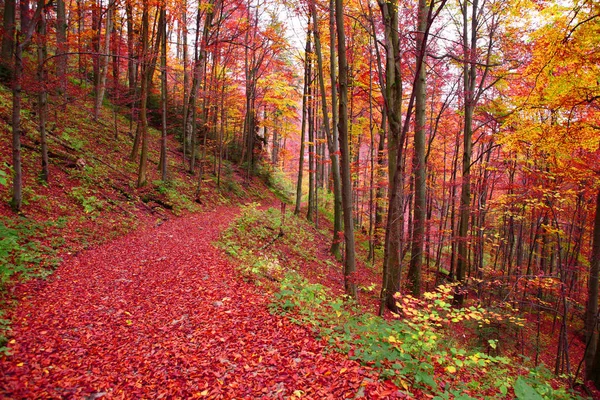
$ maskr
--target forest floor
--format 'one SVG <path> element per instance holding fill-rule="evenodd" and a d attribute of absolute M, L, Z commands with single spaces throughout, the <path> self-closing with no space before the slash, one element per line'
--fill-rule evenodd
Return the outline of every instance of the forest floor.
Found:
<path fill-rule="evenodd" d="M 0 359 L 0 397 L 15 398 L 262 398 L 353 398 L 365 395 L 371 398 L 382 398 L 387 388 L 374 371 L 338 353 L 326 352 L 324 343 L 316 339 L 309 329 L 292 323 L 288 319 L 270 314 L 267 307 L 270 300 L 257 286 L 244 281 L 234 267 L 212 243 L 238 212 L 238 208 L 221 206 L 206 212 L 186 216 L 155 226 L 149 226 L 108 243 L 86 250 L 62 263 L 48 281 L 32 280 L 16 287 L 15 294 L 21 301 L 13 316 L 9 355 Z"/>
<path fill-rule="evenodd" d="M 380 273 L 364 256 L 365 247 L 360 245 L 359 269 L 354 277 L 359 286 L 359 303 L 345 302 L 341 265 L 328 252 L 332 233 L 325 214 L 320 215 L 319 227 L 284 212 L 284 203 L 274 200 L 271 191 L 285 198 L 291 194 L 284 177 L 268 169 L 251 178 L 235 164 L 226 161 L 218 172 L 215 158 L 204 158 L 202 180 L 189 172 L 174 134 L 169 136 L 169 180 L 161 181 L 156 162 L 150 162 L 148 184 L 136 188 L 137 163 L 131 155 L 134 133 L 126 115 L 115 116 L 109 107 L 97 123 L 90 119 L 89 101 L 83 92 L 74 105 L 53 108 L 54 121 L 49 131 L 50 181 L 39 180 L 39 135 L 33 113 L 23 113 L 24 209 L 17 215 L 9 208 L 10 188 L 0 182 L 0 398 L 65 398 L 82 399 L 113 398 L 290 398 L 334 399 L 433 398 L 526 398 L 532 387 L 547 398 L 570 399 L 565 379 L 557 380 L 524 362 L 517 351 L 533 330 L 501 331 L 502 356 L 491 356 L 484 340 L 494 336 L 477 337 L 461 323 L 435 328 L 427 321 L 376 318 Z M 0 84 L 0 130 L 10 132 L 10 92 Z M 551 319 L 542 325 L 542 359 L 552 366 L 553 327 Z M 160 132 L 150 129 L 150 160 L 158 160 Z M 0 147 L 0 171 L 9 176 L 10 146 Z M 580 340 L 571 342 L 573 365 L 581 358 Z M 425 287 L 433 291 L 435 280 L 430 273 Z M 600 398 L 600 393 L 587 391 L 584 397 Z"/>

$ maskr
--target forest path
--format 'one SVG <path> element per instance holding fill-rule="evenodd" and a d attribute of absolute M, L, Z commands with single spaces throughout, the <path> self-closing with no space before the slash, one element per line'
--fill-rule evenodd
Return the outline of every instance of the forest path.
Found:
<path fill-rule="evenodd" d="M 0 358 L 0 398 L 74 398 L 78 399 L 161 398 L 286 398 L 343 399 L 384 390 L 372 371 L 338 353 L 325 354 L 323 343 L 315 339 L 309 330 L 268 312 L 269 299 L 255 285 L 244 282 L 222 253 L 211 244 L 239 211 L 236 207 L 219 207 L 211 211 L 171 220 L 159 226 L 140 230 L 96 248 L 90 249 L 64 262 L 47 282 L 30 282 L 17 291 L 21 302 L 12 318 L 11 355 Z"/>

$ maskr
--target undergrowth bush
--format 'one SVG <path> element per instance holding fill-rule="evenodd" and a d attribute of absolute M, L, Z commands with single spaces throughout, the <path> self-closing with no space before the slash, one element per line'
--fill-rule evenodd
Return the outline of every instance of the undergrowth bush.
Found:
<path fill-rule="evenodd" d="M 517 399 L 567 399 L 578 397 L 564 389 L 554 389 L 550 383 L 552 377 L 547 370 L 522 368 L 516 371 L 509 358 L 491 355 L 482 351 L 462 349 L 453 339 L 453 326 L 468 318 L 485 324 L 487 319 L 497 316 L 477 307 L 458 309 L 452 308 L 450 304 L 452 288 L 443 286 L 434 292 L 427 293 L 420 307 L 416 306 L 413 298 L 408 297 L 401 307 L 405 315 L 403 319 L 386 320 L 365 312 L 346 298 L 332 296 L 329 290 L 321 285 L 309 283 L 296 272 L 287 273 L 270 306 L 270 312 L 286 316 L 294 322 L 311 326 L 334 350 L 349 354 L 350 358 L 355 359 L 379 369 L 382 378 L 392 379 L 408 396 L 415 396 L 415 389 L 431 395 L 435 399 L 447 399 L 504 398 L 511 395 L 511 391 Z M 498 344 L 491 339 L 488 346 L 493 347 Z M 519 376 L 524 370 L 526 375 Z M 472 398 L 469 393 L 478 396 Z"/>
<path fill-rule="evenodd" d="M 282 214 L 281 210 L 271 208 L 264 210 L 260 208 L 258 203 L 252 203 L 241 207 L 241 215 L 223 232 L 217 245 L 222 248 L 231 256 L 237 259 L 240 264 L 240 269 L 246 277 L 256 275 L 271 278 L 280 279 L 286 271 L 298 269 L 297 260 L 315 260 L 314 256 L 306 246 L 315 239 L 307 232 L 307 223 L 295 217 L 289 212 Z"/>
<path fill-rule="evenodd" d="M 85 214 L 91 214 L 103 210 L 106 205 L 106 203 L 95 196 L 91 194 L 91 192 L 88 188 L 84 187 L 75 187 L 70 191 L 70 196 L 76 200 L 83 207 Z"/>
<path fill-rule="evenodd" d="M 166 203 L 171 207 L 174 214 L 179 215 L 184 209 L 192 212 L 198 211 L 198 206 L 186 193 L 188 190 L 187 186 L 182 182 L 178 180 L 170 180 L 168 181 L 156 180 L 152 182 L 152 188 L 159 195 L 164 196 Z"/>
<path fill-rule="evenodd" d="M 58 264 L 59 260 L 52 257 L 55 253 L 52 249 L 40 244 L 37 238 L 42 235 L 42 225 L 22 218 L 15 222 L 11 221 L 4 217 L 0 222 L 0 289 L 13 275 L 20 274 L 26 277 L 44 277 L 47 273 L 44 268 L 52 268 Z"/>
<path fill-rule="evenodd" d="M 294 194 L 296 189 L 293 186 L 292 182 L 287 178 L 282 170 L 278 168 L 274 168 L 272 165 L 264 163 L 259 163 L 256 168 L 256 173 L 265 183 L 277 198 L 284 202 L 289 203 Z"/>

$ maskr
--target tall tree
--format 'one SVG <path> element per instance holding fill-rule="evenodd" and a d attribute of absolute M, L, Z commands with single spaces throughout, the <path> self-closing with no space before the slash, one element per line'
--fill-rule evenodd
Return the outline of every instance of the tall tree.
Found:
<path fill-rule="evenodd" d="M 339 260 L 341 257 L 340 248 L 342 229 L 342 194 L 340 168 L 339 143 L 337 127 L 338 121 L 338 110 L 336 70 L 336 56 L 335 47 L 336 37 L 335 14 L 334 0 L 330 0 L 329 5 L 329 32 L 330 40 L 329 44 L 330 54 L 330 76 L 332 112 L 331 134 L 328 138 L 329 151 L 332 164 L 331 169 L 334 193 L 334 216 L 333 237 L 332 244 L 330 248 L 331 253 Z"/>
<path fill-rule="evenodd" d="M 21 118 L 22 79 L 23 69 L 23 51 L 31 41 L 35 28 L 35 24 L 22 25 L 21 31 L 17 33 L 15 45 L 14 58 L 12 100 L 12 151 L 13 171 L 12 194 L 11 205 L 14 211 L 20 212 L 22 205 L 22 171 L 21 148 L 21 132 L 20 128 Z M 41 14 L 43 7 L 37 7 L 33 17 L 33 21 L 37 21 Z M 22 15 L 21 20 L 29 21 L 29 17 Z M 25 12 L 29 12 L 28 5 Z M 21 8 L 22 13 L 25 8 Z M 24 26 L 28 28 L 25 31 Z"/>
<path fill-rule="evenodd" d="M 482 12 L 479 6 L 479 0 L 472 0 L 470 10 L 468 1 L 463 2 L 461 7 L 462 19 L 462 33 L 463 103 L 464 110 L 463 131 L 462 177 L 457 238 L 458 242 L 456 272 L 456 279 L 460 282 L 464 282 L 469 263 L 469 229 L 471 217 L 471 174 L 475 107 L 486 90 L 493 86 L 487 80 L 488 75 L 493 67 L 492 58 L 493 52 L 496 46 L 496 35 L 498 27 L 499 15 L 498 11 L 493 11 L 484 18 L 488 28 L 487 47 L 483 53 L 483 60 L 478 57 L 480 53 L 478 42 L 482 34 Z M 454 299 L 457 305 L 462 306 L 464 298 L 464 288 L 459 288 Z"/>
<path fill-rule="evenodd" d="M 149 41 L 149 0 L 143 0 L 141 41 L 142 39 L 140 86 L 141 84 L 140 115 L 140 124 L 139 128 L 141 139 L 141 150 L 138 173 L 137 187 L 139 188 L 147 183 L 148 138 L 148 130 L 147 107 L 148 94 L 150 78 Z"/>
<path fill-rule="evenodd" d="M 353 298 L 357 298 L 357 286 L 354 280 L 354 274 L 356 270 L 355 247 L 353 216 L 352 182 L 351 183 L 350 163 L 348 121 L 348 65 L 346 53 L 346 45 L 344 23 L 343 0 L 335 0 L 335 11 L 338 54 L 339 76 L 339 119 L 338 123 L 339 141 L 341 157 L 341 178 L 345 244 L 344 277 L 345 292 Z"/>
<path fill-rule="evenodd" d="M 398 159 L 402 165 L 404 139 L 400 140 L 402 104 L 402 87 L 398 25 L 398 0 L 391 1 L 377 1 L 381 10 L 384 27 L 384 35 L 386 51 L 385 68 L 385 85 L 382 86 L 383 90 L 384 107 L 388 124 L 388 177 L 390 189 L 388 193 L 388 215 L 385 233 L 382 288 L 379 314 L 383 313 L 385 307 L 395 310 L 397 305 L 393 295 L 400 289 L 400 278 L 401 274 L 400 255 L 402 248 L 402 240 L 404 225 L 403 207 L 402 203 L 404 196 L 403 192 L 404 188 L 403 176 L 399 174 L 396 184 L 396 175 Z"/>
<path fill-rule="evenodd" d="M 299 161 L 298 174 L 296 188 L 296 199 L 294 213 L 295 215 L 299 215 L 301 208 L 302 192 L 304 168 L 305 140 L 306 120 L 308 96 L 308 87 L 310 83 L 311 69 L 312 62 L 311 59 L 312 47 L 311 40 L 311 30 L 308 29 L 306 41 L 304 64 L 304 81 L 303 88 L 301 125 Z M 310 27 L 310 20 L 307 25 Z"/>
<path fill-rule="evenodd" d="M 65 0 L 56 0 L 56 41 L 57 67 L 57 75 L 59 86 L 59 94 L 65 95 L 67 91 L 67 75 L 68 55 L 67 28 L 68 26 L 66 16 Z"/>
<path fill-rule="evenodd" d="M 162 31 L 162 37 L 160 63 L 161 75 L 161 133 L 161 144 L 160 161 L 159 163 L 161 175 L 161 180 L 166 181 L 167 179 L 167 92 L 167 24 L 166 5 L 164 2 L 161 6 L 161 15 L 160 20 L 162 24 L 160 28 Z"/>
<path fill-rule="evenodd" d="M 41 151 L 41 179 L 47 183 L 49 179 L 48 152 L 46 128 L 47 100 L 47 72 L 46 68 L 47 54 L 47 42 L 46 38 L 47 30 L 46 13 L 44 9 L 44 0 L 38 0 L 38 8 L 42 9 L 38 25 L 38 34 L 40 38 L 37 51 L 38 59 L 37 77 L 38 81 L 38 111 Z"/>
<path fill-rule="evenodd" d="M 108 65 L 109 59 L 111 36 L 113 29 L 113 17 L 115 4 L 115 0 L 111 0 L 108 4 L 106 12 L 105 26 L 104 45 L 101 56 L 100 54 L 98 77 L 96 81 L 96 93 L 94 105 L 94 119 L 98 119 L 106 88 L 106 83 L 108 71 Z"/>
<path fill-rule="evenodd" d="M 427 103 L 426 92 L 426 62 L 421 63 L 415 83 L 415 121 L 413 166 L 414 188 L 413 217 L 411 254 L 408 275 L 408 285 L 414 297 L 420 297 L 421 289 L 421 281 L 426 213 L 426 166 L 425 162 L 426 122 L 426 107 Z M 427 0 L 419 0 L 417 33 L 416 38 L 416 46 L 417 52 L 424 60 L 426 56 L 425 32 L 428 22 L 428 9 Z"/>

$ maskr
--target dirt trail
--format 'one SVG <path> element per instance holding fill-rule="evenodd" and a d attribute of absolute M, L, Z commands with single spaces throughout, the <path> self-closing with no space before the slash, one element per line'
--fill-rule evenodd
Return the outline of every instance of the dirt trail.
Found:
<path fill-rule="evenodd" d="M 334 399 L 353 398 L 359 393 L 371 398 L 385 389 L 368 369 L 340 354 L 325 354 L 321 343 L 308 331 L 268 312 L 269 298 L 260 293 L 260 288 L 243 281 L 218 249 L 210 245 L 237 212 L 234 208 L 221 207 L 209 212 L 172 220 L 160 226 L 136 232 L 97 248 L 86 251 L 62 264 L 46 284 L 26 284 L 18 291 L 21 302 L 12 319 L 11 356 L 0 358 L 0 398 L 74 398 L 78 399 L 159 398 L 295 398 Z"/>

